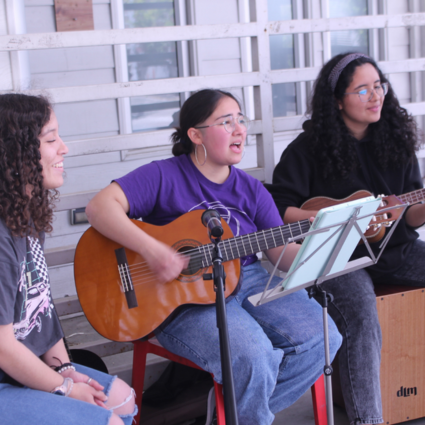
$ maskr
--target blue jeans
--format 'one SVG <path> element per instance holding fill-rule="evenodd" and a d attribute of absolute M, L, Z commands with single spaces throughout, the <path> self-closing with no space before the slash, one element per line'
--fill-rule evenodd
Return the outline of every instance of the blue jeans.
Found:
<path fill-rule="evenodd" d="M 366 268 L 323 283 L 323 288 L 334 295 L 334 302 L 329 305 L 328 312 L 337 325 L 339 330 L 343 337 L 343 341 L 339 354 L 339 363 L 342 391 L 347 414 L 351 425 L 366 424 L 378 424 L 383 423 L 380 386 L 380 369 L 381 331 L 377 313 L 375 292 L 373 283 L 380 283 L 417 286 L 421 287 L 425 286 L 425 242 L 418 240 L 414 242 L 409 256 L 402 266 L 394 273 L 372 280 Z"/>
<path fill-rule="evenodd" d="M 313 384 L 322 373 L 325 362 L 324 354 L 322 308 L 302 290 L 255 308 L 246 298 L 263 291 L 270 274 L 257 262 L 243 268 L 243 282 L 239 293 L 226 306 L 234 381 L 239 423 L 246 425 L 255 424 L 264 425 L 273 423 L 274 414 L 291 405 Z M 186 306 L 172 322 L 166 325 L 157 335 L 159 341 L 167 349 L 192 361 L 207 371 L 213 374 L 216 381 L 222 383 L 219 343 L 215 305 L 210 306 Z M 341 338 L 333 321 L 329 318 L 330 351 L 333 358 L 341 343 Z M 274 287 L 280 280 L 276 276 L 272 283 Z"/>
<path fill-rule="evenodd" d="M 35 390 L 25 387 L 21 387 L 0 383 L 0 423 L 10 425 L 31 425 L 35 424 L 52 425 L 107 425 L 110 419 L 112 412 L 104 408 L 81 401 L 66 397 L 55 395 L 47 392 Z M 116 376 L 112 376 L 84 366 L 74 364 L 77 370 L 91 377 L 103 385 L 105 394 L 108 395 Z M 132 425 L 134 415 L 137 413 L 137 406 L 134 414 L 130 415 L 120 416 L 125 425 Z"/>

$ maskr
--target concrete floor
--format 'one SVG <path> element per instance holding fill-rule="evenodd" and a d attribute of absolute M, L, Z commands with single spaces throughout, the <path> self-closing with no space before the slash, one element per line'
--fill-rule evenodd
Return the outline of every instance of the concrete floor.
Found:
<path fill-rule="evenodd" d="M 276 415 L 273 425 L 315 425 L 313 411 L 311 394 L 309 389 L 309 391 L 301 397 L 298 401 L 288 408 Z M 349 425 L 348 419 L 345 413 L 346 412 L 336 406 L 334 409 L 334 425 Z M 401 423 L 398 425 L 425 425 L 425 418 L 418 419 Z"/>

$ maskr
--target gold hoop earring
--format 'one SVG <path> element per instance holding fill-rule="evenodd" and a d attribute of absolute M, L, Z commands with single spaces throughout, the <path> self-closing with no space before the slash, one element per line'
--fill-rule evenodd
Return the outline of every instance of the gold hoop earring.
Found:
<path fill-rule="evenodd" d="M 198 145 L 195 146 L 195 158 L 197 163 L 201 168 L 204 164 L 205 165 L 207 158 L 207 152 L 206 148 L 202 143 L 201 145 L 204 150 L 204 154 L 205 158 L 203 163 L 201 165 L 199 162 L 197 154 L 197 149 Z"/>

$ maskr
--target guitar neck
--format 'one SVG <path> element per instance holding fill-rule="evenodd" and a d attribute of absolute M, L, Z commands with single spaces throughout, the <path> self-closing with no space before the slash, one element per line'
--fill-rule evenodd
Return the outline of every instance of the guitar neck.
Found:
<path fill-rule="evenodd" d="M 404 194 L 398 196 L 399 199 L 406 204 L 415 204 L 425 200 L 425 189 L 420 189 L 415 191 L 414 191 Z"/>
<path fill-rule="evenodd" d="M 219 246 L 224 261 L 229 261 L 243 257 L 283 245 L 287 242 L 289 238 L 295 237 L 307 232 L 310 228 L 310 220 L 304 220 L 302 221 L 252 233 L 241 236 L 228 239 L 219 242 Z M 207 244 L 197 248 L 202 257 L 197 259 L 202 262 L 202 268 L 212 265 L 212 258 L 213 244 Z"/>

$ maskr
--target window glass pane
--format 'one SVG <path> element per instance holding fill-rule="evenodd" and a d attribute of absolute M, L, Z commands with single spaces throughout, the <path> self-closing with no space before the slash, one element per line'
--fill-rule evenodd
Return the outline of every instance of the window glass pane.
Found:
<path fill-rule="evenodd" d="M 270 41 L 270 48 L 271 68 L 272 70 L 281 69 L 285 69 L 294 68 L 294 44 L 293 35 L 274 35 L 269 37 Z"/>
<path fill-rule="evenodd" d="M 350 31 L 345 31 L 331 32 L 331 53 L 332 57 L 336 55 L 341 53 L 352 52 L 360 52 L 366 54 L 370 53 L 369 52 L 368 34 L 367 30 L 354 30 Z"/>
<path fill-rule="evenodd" d="M 180 108 L 180 98 L 179 94 L 166 94 L 162 95 L 158 95 L 138 97 L 131 98 L 132 132 L 153 130 L 177 126 L 178 124 L 178 116 Z"/>
<path fill-rule="evenodd" d="M 268 0 L 268 21 L 288 20 L 292 20 L 292 0 Z"/>
<path fill-rule="evenodd" d="M 171 78 L 178 78 L 178 74 L 177 42 L 158 42 L 156 43 L 140 43 L 127 45 L 128 78 L 132 81 Z M 180 109 L 180 98 L 178 94 L 137 97 L 131 99 L 132 131 L 143 131 L 171 127 L 173 122 L 173 114 Z M 125 28 L 175 26 L 174 0 L 124 0 L 124 14 Z"/>
<path fill-rule="evenodd" d="M 295 83 L 282 83 L 272 85 L 273 109 L 273 116 L 276 117 L 288 116 L 292 116 L 296 115 L 296 90 Z"/>
<path fill-rule="evenodd" d="M 344 2 L 337 0 L 329 0 L 329 8 L 330 18 L 334 18 L 350 16 L 363 16 L 368 14 L 367 0 L 348 0 Z"/>
<path fill-rule="evenodd" d="M 351 30 L 349 31 L 341 31 L 331 32 L 331 52 L 332 56 L 350 51 L 362 52 L 363 53 L 368 54 L 369 50 L 368 35 L 368 30 Z M 354 16 L 368 15 L 367 0 L 350 0 L 342 3 L 340 0 L 329 0 L 329 9 L 331 18 Z"/>
<path fill-rule="evenodd" d="M 131 44 L 127 45 L 127 56 L 129 80 L 131 81 L 157 79 L 160 78 L 174 78 L 178 76 L 176 42 L 161 42 L 159 43 L 149 43 Z"/>
<path fill-rule="evenodd" d="M 150 1 L 142 0 L 124 0 L 124 14 L 125 28 L 155 27 L 158 26 L 172 26 L 175 24 L 174 19 L 174 5 L 173 0 L 148 0 Z"/>
<path fill-rule="evenodd" d="M 294 35 L 276 35 L 270 36 L 270 65 L 272 70 L 295 68 L 294 49 Z M 296 104 L 295 83 L 272 84 L 273 110 L 273 117 L 281 116 L 296 115 Z M 285 20 L 290 20 L 293 18 L 292 7 L 292 0 L 268 0 L 268 18 L 270 21 Z"/>
<path fill-rule="evenodd" d="M 272 70 L 277 69 L 286 69 L 294 67 L 294 43 L 293 35 L 274 35 L 270 37 L 270 46 L 271 68 Z M 281 20 L 292 20 L 292 4 L 291 0 L 268 0 L 268 17 L 270 21 Z"/>

